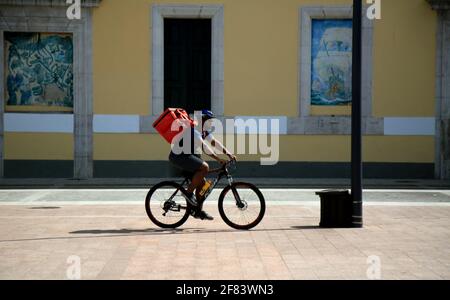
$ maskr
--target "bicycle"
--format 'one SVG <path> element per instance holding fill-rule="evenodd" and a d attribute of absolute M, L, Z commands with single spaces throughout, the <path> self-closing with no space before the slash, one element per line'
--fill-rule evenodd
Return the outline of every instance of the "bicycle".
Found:
<path fill-rule="evenodd" d="M 222 179 L 226 177 L 229 182 L 222 191 L 218 200 L 218 208 L 221 217 L 226 224 L 235 229 L 242 230 L 248 230 L 256 226 L 260 223 L 264 216 L 266 208 L 264 196 L 258 188 L 253 184 L 242 182 L 234 182 L 229 170 L 230 165 L 235 163 L 230 161 L 218 168 L 209 171 L 209 174 L 216 173 L 218 174 L 205 194 L 202 201 L 204 202 Z M 157 184 L 151 188 L 146 197 L 145 208 L 148 216 L 153 223 L 162 228 L 176 228 L 184 224 L 190 216 L 194 214 L 196 210 L 185 198 L 187 185 L 189 184 L 194 174 L 192 173 L 183 172 L 184 181 L 181 184 L 174 181 L 165 181 Z M 237 213 L 238 217 L 234 218 L 233 213 Z"/>

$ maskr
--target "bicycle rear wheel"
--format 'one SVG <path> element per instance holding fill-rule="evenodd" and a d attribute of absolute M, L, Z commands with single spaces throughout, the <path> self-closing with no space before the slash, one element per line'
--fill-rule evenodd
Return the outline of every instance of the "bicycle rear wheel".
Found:
<path fill-rule="evenodd" d="M 248 230 L 258 225 L 264 217 L 266 206 L 264 197 L 257 187 L 249 183 L 240 182 L 236 182 L 231 185 L 226 187 L 222 192 L 219 198 L 218 206 L 220 215 L 226 224 L 233 228 L 241 230 Z"/>
<path fill-rule="evenodd" d="M 183 194 L 185 193 L 184 189 L 180 184 L 173 182 L 161 182 L 151 188 L 146 197 L 145 208 L 148 216 L 154 224 L 162 228 L 176 228 L 184 224 L 189 217 L 190 207 Z"/>

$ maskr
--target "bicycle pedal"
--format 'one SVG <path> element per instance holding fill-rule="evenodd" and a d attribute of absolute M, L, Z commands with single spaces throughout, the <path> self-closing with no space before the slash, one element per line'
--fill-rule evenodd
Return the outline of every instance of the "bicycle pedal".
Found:
<path fill-rule="evenodd" d="M 173 207 L 169 210 L 176 212 L 180 212 L 181 210 L 181 205 L 177 205 Z"/>

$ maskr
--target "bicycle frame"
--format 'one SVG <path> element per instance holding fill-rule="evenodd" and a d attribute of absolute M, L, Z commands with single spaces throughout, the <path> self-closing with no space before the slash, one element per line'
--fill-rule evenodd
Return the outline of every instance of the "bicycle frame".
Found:
<path fill-rule="evenodd" d="M 212 186 L 209 190 L 204 196 L 204 201 L 207 199 L 210 194 L 215 188 L 220 181 L 225 177 L 227 178 L 229 186 L 233 183 L 233 179 L 231 175 L 229 173 L 227 167 L 227 165 L 224 165 L 223 167 L 215 169 L 209 171 L 208 174 L 218 173 L 217 177 L 213 180 Z M 181 184 L 182 187 L 187 186 L 190 182 L 191 181 L 189 178 L 185 178 Z"/>
<path fill-rule="evenodd" d="M 214 169 L 209 171 L 208 174 L 218 173 L 218 175 L 214 180 L 212 184 L 212 186 L 209 190 L 204 196 L 204 197 L 203 201 L 207 201 L 206 200 L 210 194 L 215 188 L 220 181 L 225 177 L 227 178 L 229 187 L 230 186 L 232 186 L 233 180 L 233 179 L 228 170 L 228 166 L 230 163 L 229 161 L 228 163 L 224 165 L 220 168 Z M 238 193 L 237 192 L 235 188 L 231 188 L 234 196 L 236 200 L 236 204 L 240 207 L 243 205 Z M 186 188 L 188 184 L 189 184 L 191 180 L 187 177 L 186 176 L 180 185 L 184 188 Z M 178 193 L 179 189 L 177 189 L 171 196 L 167 201 L 171 201 L 174 196 Z"/>

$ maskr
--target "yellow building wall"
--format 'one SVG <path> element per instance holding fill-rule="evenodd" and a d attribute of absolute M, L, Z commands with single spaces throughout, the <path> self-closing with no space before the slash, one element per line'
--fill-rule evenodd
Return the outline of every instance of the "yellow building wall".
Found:
<path fill-rule="evenodd" d="M 437 17 L 436 12 L 432 10 L 426 1 L 416 0 L 397 0 L 393 1 L 383 1 L 382 20 L 375 23 L 374 40 L 374 89 L 373 114 L 376 116 L 434 117 L 435 113 L 436 41 Z"/>
<path fill-rule="evenodd" d="M 224 4 L 224 41 L 225 115 L 276 115 L 294 117 L 298 115 L 299 90 L 298 85 L 299 27 L 299 6 L 304 5 L 332 5 L 351 4 L 350 0 L 238 0 L 209 0 L 208 4 Z M 435 44 L 436 14 L 424 0 L 382 1 L 382 20 L 375 21 L 374 38 L 374 67 L 373 111 L 375 116 L 434 117 Z M 151 114 L 151 3 L 204 4 L 202 0 L 155 1 L 145 0 L 108 0 L 101 2 L 100 7 L 93 10 L 93 82 L 94 114 L 125 114 L 146 115 Z M 94 134 L 94 160 L 166 160 L 169 149 L 168 145 L 157 135 L 140 134 Z M 434 162 L 434 137 L 372 137 L 364 138 L 364 157 L 366 161 L 381 162 Z M 348 161 L 350 153 L 349 136 L 280 136 L 281 161 Z M 5 159 L 73 159 L 73 136 L 69 134 L 51 134 L 5 133 Z M 326 108 L 312 107 L 312 114 L 348 114 L 351 107 Z M 256 160 L 251 156 L 242 156 L 242 160 Z"/>
<path fill-rule="evenodd" d="M 136 0 L 102 1 L 100 7 L 93 10 L 93 88 L 94 114 L 131 114 L 146 115 L 150 113 L 151 70 L 150 33 L 150 8 L 144 1 Z"/>
<path fill-rule="evenodd" d="M 94 160 L 166 160 L 171 147 L 159 135 L 129 134 L 94 134 Z M 74 147 L 72 134 L 48 133 L 5 133 L 5 159 L 10 160 L 30 159 L 45 160 L 73 160 Z M 344 162 L 350 160 L 350 138 L 346 136 L 280 136 L 280 161 L 289 161 Z M 427 149 L 434 149 L 434 137 L 386 137 L 366 136 L 363 140 L 364 160 L 370 162 L 419 162 L 428 163 L 434 160 L 434 152 Z M 238 155 L 239 160 L 252 161 L 259 160 L 259 155 Z M 330 145 L 333 145 L 333 151 L 330 151 Z M 40 141 L 35 143 L 29 141 Z"/>
<path fill-rule="evenodd" d="M 298 115 L 298 91 L 299 19 L 298 9 L 302 5 L 336 5 L 351 4 L 351 1 L 328 0 L 324 1 L 274 0 L 231 0 L 227 1 L 208 1 L 209 4 L 224 4 L 224 73 L 225 115 L 278 115 L 294 117 Z M 382 1 L 382 20 L 375 21 L 374 38 L 373 111 L 375 116 L 425 117 L 434 115 L 435 43 L 436 15 L 424 0 Z M 173 1 L 130 0 L 125 3 L 121 0 L 107 0 L 93 14 L 94 88 L 94 114 L 151 114 L 151 33 L 150 4 L 173 4 Z M 157 135 L 146 135 L 96 134 L 94 138 L 94 159 L 133 159 L 155 160 L 167 158 L 168 146 Z M 434 137 L 413 137 L 366 137 L 364 141 L 366 161 L 395 162 L 432 162 L 434 158 Z M 282 136 L 280 140 L 281 161 L 348 161 L 350 153 L 349 138 L 341 136 L 330 137 L 320 136 Z M 349 114 L 351 107 L 334 108 L 312 107 L 312 115 L 332 114 L 341 115 Z M 198 4 L 206 2 L 197 0 L 175 2 L 181 4 Z M 255 160 L 253 156 L 243 156 L 244 160 Z M 333 152 L 329 152 L 329 145 L 333 145 Z"/>
<path fill-rule="evenodd" d="M 327 0 L 319 1 L 283 0 L 207 1 L 224 5 L 225 115 L 279 115 L 298 116 L 298 48 L 300 35 L 298 26 L 299 16 L 298 10 L 301 5 L 349 5 L 352 1 Z M 435 44 L 436 14 L 424 0 L 382 1 L 382 20 L 375 21 L 374 40 L 374 112 L 376 116 L 434 116 Z M 174 4 L 173 1 L 128 0 L 109 0 L 102 2 L 100 8 L 94 10 L 93 19 L 94 89 L 94 112 L 98 114 L 151 114 L 151 28 L 150 5 L 154 3 Z M 313 114 L 330 114 L 335 112 L 327 108 L 314 107 Z M 176 3 L 199 4 L 205 2 L 200 0 L 176 1 Z M 346 114 L 349 110 L 345 108 L 336 108 L 336 114 Z"/>
<path fill-rule="evenodd" d="M 6 132 L 4 135 L 4 159 L 9 160 L 73 160 L 74 156 L 74 140 L 72 134 L 60 133 L 10 133 Z"/>
<path fill-rule="evenodd" d="M 279 115 L 296 116 L 298 112 L 298 11 L 299 5 L 311 5 L 311 1 L 285 0 L 280 1 L 268 0 L 230 0 L 226 1 L 208 1 L 208 4 L 224 4 L 224 41 L 225 115 Z M 173 4 L 173 1 L 128 0 L 124 6 L 124 0 L 110 0 L 102 2 L 100 8 L 94 10 L 93 18 L 94 86 L 94 114 L 138 114 L 143 115 L 151 113 L 151 29 L 150 8 L 151 4 Z M 314 1 L 314 5 L 325 4 L 329 5 L 348 4 L 351 1 L 328 0 L 326 1 Z M 205 4 L 202 0 L 176 1 L 177 4 Z"/>
<path fill-rule="evenodd" d="M 130 134 L 94 134 L 94 160 L 167 160 L 171 146 L 160 137 L 156 135 Z M 350 137 L 346 136 L 280 136 L 280 161 L 344 162 L 350 161 Z M 406 162 L 429 163 L 434 161 L 434 152 L 428 150 L 434 148 L 434 137 L 388 137 L 368 136 L 363 139 L 363 157 L 366 162 Z M 240 161 L 259 161 L 260 155 L 236 155 Z"/>

